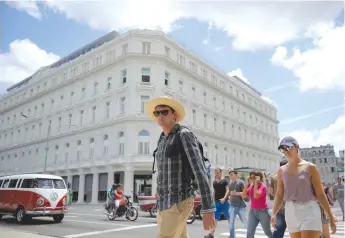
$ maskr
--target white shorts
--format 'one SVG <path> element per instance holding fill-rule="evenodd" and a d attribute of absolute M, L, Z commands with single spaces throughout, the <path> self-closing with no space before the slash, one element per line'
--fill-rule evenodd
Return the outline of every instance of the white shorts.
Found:
<path fill-rule="evenodd" d="M 285 207 L 285 218 L 287 226 L 289 233 L 293 233 L 310 230 L 311 231 L 322 231 L 321 213 L 320 208 L 317 201 L 309 201 L 304 203 L 292 202 L 286 202 Z"/>
<path fill-rule="evenodd" d="M 115 206 L 117 209 L 120 205 L 120 201 L 122 200 L 115 200 L 114 202 L 115 204 Z"/>

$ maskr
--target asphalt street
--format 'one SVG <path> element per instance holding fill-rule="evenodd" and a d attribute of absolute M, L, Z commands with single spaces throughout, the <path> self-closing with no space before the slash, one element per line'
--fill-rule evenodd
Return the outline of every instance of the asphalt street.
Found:
<path fill-rule="evenodd" d="M 0 232 L 2 227 L 25 232 L 32 234 L 38 234 L 52 237 L 69 238 L 85 237 L 88 238 L 110 238 L 108 237 L 127 238 L 148 237 L 153 238 L 157 237 L 157 228 L 156 219 L 149 217 L 149 213 L 139 212 L 139 216 L 137 220 L 133 222 L 125 220 L 124 218 L 118 218 L 114 221 L 109 221 L 105 214 L 103 214 L 103 208 L 99 205 L 72 205 L 64 220 L 60 223 L 54 223 L 51 218 L 35 218 L 30 222 L 21 225 L 17 224 L 14 218 L 10 217 L 4 217 L 0 222 Z M 189 238 L 203 238 L 206 233 L 202 228 L 202 224 L 201 220 L 197 220 L 192 224 L 188 225 L 189 233 Z M 221 221 L 217 228 L 216 237 L 220 238 L 229 236 L 228 225 L 227 221 Z M 333 209 L 340 221 L 338 224 L 338 234 L 331 236 L 335 238 L 344 237 L 344 222 L 341 221 L 341 212 L 338 206 Z M 246 231 L 242 223 L 237 218 L 236 225 L 236 237 L 246 237 Z M 257 238 L 266 237 L 259 226 L 256 233 Z M 18 238 L 11 235 L 9 238 Z M 285 237 L 289 237 L 287 232 Z"/>

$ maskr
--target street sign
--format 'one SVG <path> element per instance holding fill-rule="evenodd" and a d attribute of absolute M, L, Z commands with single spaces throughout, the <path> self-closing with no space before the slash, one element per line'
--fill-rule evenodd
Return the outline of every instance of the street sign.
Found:
<path fill-rule="evenodd" d="M 338 172 L 344 172 L 344 168 L 338 168 Z"/>

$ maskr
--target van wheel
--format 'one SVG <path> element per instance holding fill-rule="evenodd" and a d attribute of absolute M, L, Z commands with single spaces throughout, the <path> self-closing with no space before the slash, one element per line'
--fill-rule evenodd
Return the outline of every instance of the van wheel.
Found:
<path fill-rule="evenodd" d="M 18 223 L 22 223 L 24 220 L 25 215 L 25 211 L 23 207 L 19 207 L 16 212 L 15 216 L 16 220 Z"/>
<path fill-rule="evenodd" d="M 64 219 L 64 215 L 54 215 L 53 218 L 55 222 L 60 222 Z"/>

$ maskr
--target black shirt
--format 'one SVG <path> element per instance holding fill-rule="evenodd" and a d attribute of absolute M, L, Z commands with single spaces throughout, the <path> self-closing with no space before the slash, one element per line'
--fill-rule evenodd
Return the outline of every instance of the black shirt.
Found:
<path fill-rule="evenodd" d="M 218 182 L 216 180 L 213 182 L 213 186 L 215 195 L 215 199 L 216 201 L 220 199 L 224 198 L 226 191 L 226 187 L 228 186 L 229 182 L 227 179 L 223 179 Z"/>

